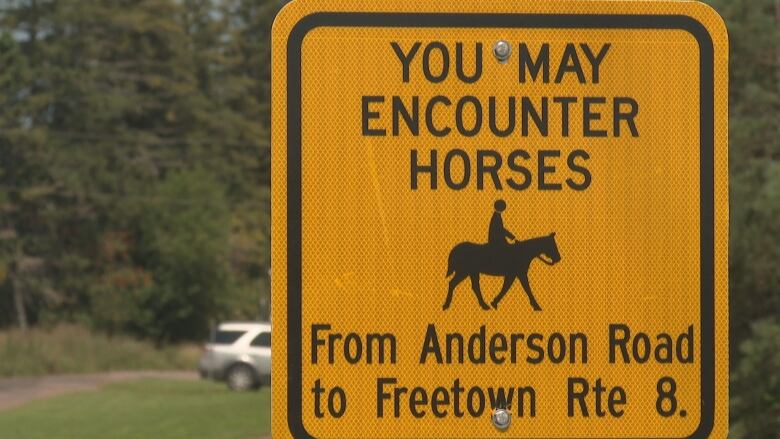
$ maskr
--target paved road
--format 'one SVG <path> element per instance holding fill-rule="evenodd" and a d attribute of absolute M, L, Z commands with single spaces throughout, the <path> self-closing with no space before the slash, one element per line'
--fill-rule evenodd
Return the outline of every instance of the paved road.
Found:
<path fill-rule="evenodd" d="M 95 390 L 108 383 L 140 379 L 161 379 L 194 380 L 198 379 L 197 373 L 181 371 L 165 372 L 145 371 L 143 372 L 114 372 L 97 374 L 77 375 L 60 375 L 31 378 L 16 378 L 0 380 L 0 411 L 6 410 L 17 407 L 34 400 L 43 399 L 67 393 Z"/>

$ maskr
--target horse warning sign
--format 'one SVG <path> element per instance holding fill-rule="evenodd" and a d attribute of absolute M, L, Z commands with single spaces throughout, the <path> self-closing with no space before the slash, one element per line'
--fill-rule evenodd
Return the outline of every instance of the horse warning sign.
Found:
<path fill-rule="evenodd" d="M 727 170 L 727 36 L 717 13 L 696 2 L 607 1 L 461 2 L 430 0 L 402 2 L 297 0 L 280 12 L 273 29 L 273 436 L 283 438 L 725 438 L 727 427 L 727 279 L 728 193 Z"/>

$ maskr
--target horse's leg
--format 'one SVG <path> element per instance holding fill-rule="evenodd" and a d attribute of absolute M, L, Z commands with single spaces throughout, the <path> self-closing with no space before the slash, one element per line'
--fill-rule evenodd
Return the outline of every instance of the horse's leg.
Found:
<path fill-rule="evenodd" d="M 481 292 L 479 280 L 479 273 L 474 273 L 470 275 L 473 290 L 476 295 L 480 305 L 483 310 L 489 310 L 491 309 L 488 305 L 484 300 Z"/>
<path fill-rule="evenodd" d="M 541 311 L 541 307 L 539 305 L 536 301 L 532 293 L 529 282 L 528 278 L 527 273 L 522 273 L 519 277 L 520 282 L 529 298 L 531 305 L 535 311 Z"/>
<path fill-rule="evenodd" d="M 506 275 L 503 286 L 500 292 L 491 303 L 493 308 L 497 309 L 499 303 L 507 293 L 511 287 L 511 286 L 514 281 L 515 277 L 512 275 Z"/>
<path fill-rule="evenodd" d="M 452 299 L 454 290 L 467 276 L 466 274 L 462 274 L 457 271 L 454 276 L 449 283 L 449 289 L 447 297 L 443 307 L 444 310 L 447 310 L 450 306 Z"/>

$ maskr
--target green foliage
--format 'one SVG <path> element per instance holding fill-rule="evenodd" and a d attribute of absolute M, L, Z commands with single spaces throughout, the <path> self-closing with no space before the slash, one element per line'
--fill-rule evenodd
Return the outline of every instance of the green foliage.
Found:
<path fill-rule="evenodd" d="M 194 336 L 204 338 L 208 335 L 210 320 L 219 316 L 223 297 L 230 296 L 233 283 L 227 265 L 230 226 L 228 206 L 218 183 L 203 172 L 170 175 L 159 187 L 159 200 L 145 210 L 137 223 L 140 227 L 140 236 L 138 261 L 152 274 L 153 283 L 142 287 L 139 294 L 138 317 L 134 322 L 138 331 L 158 338 L 186 339 Z"/>
<path fill-rule="evenodd" d="M 268 390 L 238 394 L 229 391 L 226 386 L 217 383 L 145 380 L 108 385 L 101 391 L 75 395 L 65 395 L 42 401 L 33 402 L 23 407 L 0 414 L 0 436 L 19 439 L 69 438 L 78 439 L 103 439 L 107 437 L 119 439 L 153 438 L 170 439 L 178 438 L 227 439 L 244 439 L 261 437 L 270 433 L 270 394 Z"/>
<path fill-rule="evenodd" d="M 60 325 L 50 329 L 33 329 L 24 334 L 17 330 L 0 333 L 0 377 L 27 376 L 58 374 L 137 370 L 172 370 L 191 369 L 197 362 L 201 350 L 196 346 L 187 346 L 156 348 L 149 343 L 140 341 L 124 336 L 109 336 L 97 334 L 83 327 L 70 325 Z"/>
<path fill-rule="evenodd" d="M 731 336 L 734 343 L 748 335 L 750 322 L 776 314 L 780 308 L 780 275 L 777 269 L 780 264 L 780 186 L 780 89 L 780 52 L 777 45 L 780 40 L 780 4 L 775 0 L 711 0 L 713 5 L 725 19 L 730 37 L 730 138 L 731 218 L 730 274 Z"/>
<path fill-rule="evenodd" d="M 267 83 L 269 32 L 275 1 L 148 0 L 110 1 L 78 0 L 24 0 L 14 3 L 0 18 L 0 63 L 0 239 L 0 325 L 76 320 L 114 332 L 129 331 L 161 341 L 202 338 L 215 320 L 268 318 L 268 270 L 270 262 L 270 217 Z M 241 36 L 255 38 L 249 44 Z"/>
<path fill-rule="evenodd" d="M 774 318 L 780 310 L 780 183 L 780 58 L 780 3 L 776 0 L 710 0 L 725 19 L 730 35 L 730 181 L 731 188 L 730 291 L 732 382 L 731 436 L 737 438 L 776 438 L 780 427 L 780 398 L 780 328 Z"/>
<path fill-rule="evenodd" d="M 105 235 L 101 246 L 101 278 L 89 290 L 95 324 L 112 332 L 127 331 L 161 341 L 174 341 L 206 338 L 210 322 L 227 317 L 253 318 L 251 312 L 241 311 L 256 309 L 257 298 L 252 299 L 243 295 L 233 273 L 229 268 L 231 220 L 229 205 L 219 182 L 206 171 L 173 172 L 163 180 L 146 199 L 142 210 L 130 212 L 126 221 L 131 233 L 123 235 Z M 135 241 L 131 245 L 127 242 L 131 235 Z"/>
<path fill-rule="evenodd" d="M 776 319 L 769 319 L 752 324 L 752 337 L 739 344 L 740 362 L 732 374 L 731 396 L 731 410 L 734 421 L 731 426 L 730 438 L 739 439 L 745 438 L 758 439 L 765 438 L 769 439 L 776 438 L 780 428 L 780 368 L 780 326 Z"/>

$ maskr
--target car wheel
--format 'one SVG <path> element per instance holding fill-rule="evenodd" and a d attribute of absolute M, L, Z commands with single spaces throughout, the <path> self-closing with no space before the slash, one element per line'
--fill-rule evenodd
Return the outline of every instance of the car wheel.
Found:
<path fill-rule="evenodd" d="M 249 366 L 243 365 L 236 365 L 231 367 L 227 375 L 227 383 L 229 388 L 234 391 L 246 391 L 252 389 L 256 386 L 256 382 L 253 371 Z"/>

